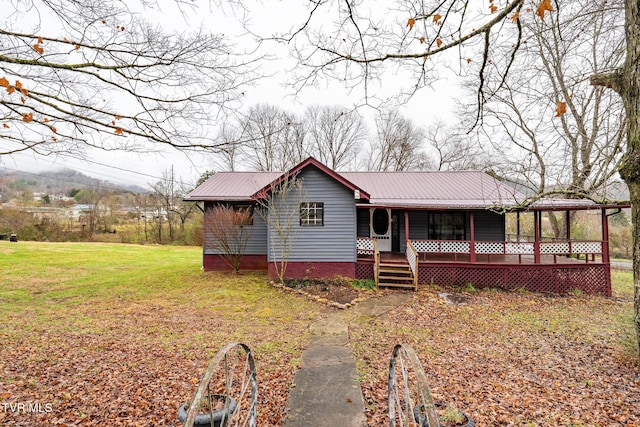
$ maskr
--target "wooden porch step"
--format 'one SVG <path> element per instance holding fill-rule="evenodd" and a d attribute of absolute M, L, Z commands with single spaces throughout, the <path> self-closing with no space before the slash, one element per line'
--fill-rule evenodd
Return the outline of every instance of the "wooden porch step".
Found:
<path fill-rule="evenodd" d="M 378 265 L 378 274 L 377 281 L 379 287 L 386 287 L 410 289 L 416 289 L 413 283 L 414 279 L 410 265 L 406 262 L 380 262 Z"/>
<path fill-rule="evenodd" d="M 398 268 L 410 268 L 409 264 L 406 262 L 391 263 L 385 262 L 386 263 L 380 262 L 379 265 L 379 267 Z"/>
<path fill-rule="evenodd" d="M 413 281 L 413 279 L 412 275 L 410 276 L 395 276 L 379 275 L 379 281 L 388 281 L 386 280 L 393 281 Z"/>
<path fill-rule="evenodd" d="M 409 267 L 399 268 L 401 267 L 396 268 L 386 267 L 381 267 L 377 270 L 380 271 L 385 271 L 391 273 L 411 273 L 411 269 Z"/>
<path fill-rule="evenodd" d="M 380 268 L 379 271 L 380 274 L 386 273 L 393 274 L 407 274 L 411 275 L 412 271 L 409 269 L 396 269 Z"/>
<path fill-rule="evenodd" d="M 377 285 L 380 287 L 389 287 L 398 288 L 411 289 L 415 289 L 412 283 L 403 283 L 385 282 L 381 282 Z"/>

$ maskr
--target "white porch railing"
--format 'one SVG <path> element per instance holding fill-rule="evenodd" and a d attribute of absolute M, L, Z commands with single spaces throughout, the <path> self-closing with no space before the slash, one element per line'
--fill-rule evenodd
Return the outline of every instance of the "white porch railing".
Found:
<path fill-rule="evenodd" d="M 603 241 L 585 241 L 563 240 L 532 242 L 522 241 L 518 242 L 488 241 L 477 241 L 473 242 L 469 241 L 425 240 L 411 240 L 418 253 L 423 254 L 423 260 L 430 254 L 439 254 L 454 255 L 454 260 L 457 260 L 457 255 L 472 255 L 472 246 L 474 255 L 517 255 L 519 262 L 522 262 L 522 256 L 549 255 L 553 256 L 556 263 L 558 256 L 572 257 L 585 255 L 585 262 L 595 261 L 595 255 L 603 255 Z"/>
<path fill-rule="evenodd" d="M 417 290 L 419 269 L 418 253 L 411 241 L 407 241 L 405 253 L 407 260 L 412 272 L 413 276 L 413 284 L 415 289 Z"/>
<path fill-rule="evenodd" d="M 374 251 L 374 239 L 366 237 L 358 237 L 356 241 L 356 248 L 358 256 L 363 255 L 373 255 Z"/>

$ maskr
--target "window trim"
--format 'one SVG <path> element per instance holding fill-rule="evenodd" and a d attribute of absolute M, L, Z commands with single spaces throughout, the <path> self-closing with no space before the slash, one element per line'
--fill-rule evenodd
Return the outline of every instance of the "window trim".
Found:
<path fill-rule="evenodd" d="M 234 220 L 234 225 L 242 227 L 247 226 L 253 226 L 254 224 L 254 205 L 250 204 L 233 204 L 232 207 L 235 212 L 239 212 L 241 210 L 245 209 L 249 212 L 250 216 L 249 221 L 246 223 L 239 223 L 241 222 L 236 223 Z"/>
<path fill-rule="evenodd" d="M 430 212 L 428 220 L 428 238 L 431 240 L 445 240 L 450 241 L 461 240 L 465 240 L 467 233 L 466 216 L 465 212 L 459 211 L 448 211 L 446 212 Z"/>
<path fill-rule="evenodd" d="M 324 202 L 301 202 L 299 205 L 299 225 L 302 227 L 320 227 L 324 226 Z M 307 210 L 307 214 L 302 213 L 305 208 Z"/>

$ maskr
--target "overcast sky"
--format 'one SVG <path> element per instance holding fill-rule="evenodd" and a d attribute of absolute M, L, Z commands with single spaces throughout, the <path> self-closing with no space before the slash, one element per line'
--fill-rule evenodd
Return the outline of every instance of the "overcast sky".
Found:
<path fill-rule="evenodd" d="M 163 173 L 173 166 L 176 176 L 185 182 L 195 182 L 205 171 L 217 169 L 214 158 L 198 153 L 185 153 L 170 149 L 161 152 L 144 154 L 95 151 L 87 152 L 87 158 L 83 160 L 60 157 L 40 157 L 30 152 L 0 157 L 0 168 L 10 172 L 15 170 L 33 172 L 56 169 L 71 168 L 93 177 L 118 183 L 131 183 L 144 187 L 161 179 Z M 295 65 L 286 55 L 286 48 L 269 44 L 269 53 L 280 57 L 264 65 L 265 72 L 274 76 L 263 80 L 256 86 L 245 91 L 244 109 L 258 103 L 271 103 L 279 105 L 290 111 L 302 111 L 309 104 L 342 105 L 348 108 L 361 101 L 360 94 L 351 94 L 338 84 L 334 84 L 329 87 L 309 88 L 294 97 L 291 88 L 286 86 L 287 68 Z M 453 108 L 452 94 L 458 92 L 454 88 L 455 82 L 443 77 L 433 90 L 423 90 L 406 105 L 401 110 L 419 125 L 427 125 L 439 120 L 450 121 Z M 177 12 L 164 6 L 164 11 L 152 14 L 146 12 L 146 17 L 166 27 L 178 31 L 188 25 L 195 27 L 199 21 L 205 23 L 212 31 L 227 34 L 232 44 L 241 45 L 245 40 L 239 35 L 243 30 L 229 11 L 212 10 L 207 6 L 191 16 L 188 20 L 176 19 Z M 250 23 L 256 31 L 267 34 L 274 28 L 283 28 L 294 22 L 304 22 L 304 9 L 296 10 L 288 3 L 286 9 L 281 1 L 268 3 L 257 15 L 261 18 Z M 373 118 L 374 112 L 365 108 L 360 111 L 366 117 Z"/>

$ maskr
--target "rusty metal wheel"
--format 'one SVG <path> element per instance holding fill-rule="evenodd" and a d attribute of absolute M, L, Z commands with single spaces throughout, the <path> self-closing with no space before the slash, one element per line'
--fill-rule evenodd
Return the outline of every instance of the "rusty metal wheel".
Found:
<path fill-rule="evenodd" d="M 422 364 L 411 347 L 405 344 L 397 344 L 394 348 L 390 361 L 389 368 L 388 393 L 389 417 L 391 427 L 439 427 L 438 418 Z"/>
<path fill-rule="evenodd" d="M 249 347 L 242 343 L 230 343 L 220 350 L 211 361 L 202 377 L 192 402 L 196 403 L 184 408 L 186 414 L 184 422 L 184 427 L 192 427 L 197 419 L 206 418 L 211 426 L 227 427 L 244 426 L 255 427 L 257 415 L 257 380 L 253 355 Z"/>

